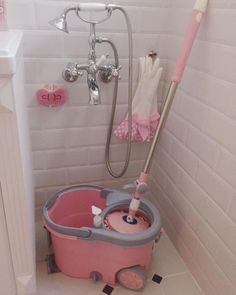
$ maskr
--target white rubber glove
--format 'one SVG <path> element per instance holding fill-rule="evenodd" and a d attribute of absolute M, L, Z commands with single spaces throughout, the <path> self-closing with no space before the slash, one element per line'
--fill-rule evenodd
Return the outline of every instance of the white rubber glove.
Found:
<path fill-rule="evenodd" d="M 147 56 L 143 58 L 140 58 L 139 73 L 139 82 L 133 99 L 132 106 L 132 139 L 138 141 L 143 141 L 141 142 L 149 141 L 153 136 L 160 116 L 157 110 L 157 91 L 163 69 L 160 66 L 160 61 L 158 57 L 153 63 L 153 59 Z M 122 123 L 118 126 L 114 132 L 115 135 L 123 139 L 127 139 L 128 135 L 128 121 L 127 116 Z"/>
<path fill-rule="evenodd" d="M 162 74 L 163 68 L 160 67 L 160 60 L 161 59 L 157 58 L 154 63 L 151 57 L 147 57 L 143 58 L 140 58 L 140 79 L 133 100 L 133 114 L 138 114 L 138 117 L 142 119 L 149 119 L 153 112 L 157 112 L 157 91 L 160 80 Z"/>

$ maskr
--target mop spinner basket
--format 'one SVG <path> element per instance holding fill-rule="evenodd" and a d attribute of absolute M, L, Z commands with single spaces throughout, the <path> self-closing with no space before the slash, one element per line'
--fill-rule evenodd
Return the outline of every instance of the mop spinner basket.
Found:
<path fill-rule="evenodd" d="M 123 285 L 131 289 L 141 289 L 144 285 L 146 273 L 150 260 L 154 242 L 158 240 L 160 234 L 161 224 L 159 212 L 148 200 L 142 199 L 138 214 L 148 223 L 148 227 L 144 230 L 140 232 L 132 233 L 132 231 L 125 233 L 118 232 L 108 226 L 107 221 L 107 216 L 113 212 L 127 212 L 132 196 L 126 192 L 107 189 L 101 187 L 88 185 L 77 185 L 65 189 L 53 195 L 46 203 L 43 209 L 43 216 L 45 225 L 50 234 L 57 267 L 65 274 L 74 277 L 100 279 L 109 284 L 114 284 L 117 280 Z M 101 227 L 95 227 L 93 222 L 92 205 L 102 209 L 101 220 Z"/>

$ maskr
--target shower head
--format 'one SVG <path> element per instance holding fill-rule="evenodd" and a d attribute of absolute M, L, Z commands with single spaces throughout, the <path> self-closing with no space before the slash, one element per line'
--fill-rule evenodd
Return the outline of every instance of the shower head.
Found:
<path fill-rule="evenodd" d="M 57 28 L 58 29 L 67 33 L 69 33 L 67 24 L 66 15 L 64 12 L 63 14 L 62 14 L 58 17 L 50 21 L 49 24 Z"/>

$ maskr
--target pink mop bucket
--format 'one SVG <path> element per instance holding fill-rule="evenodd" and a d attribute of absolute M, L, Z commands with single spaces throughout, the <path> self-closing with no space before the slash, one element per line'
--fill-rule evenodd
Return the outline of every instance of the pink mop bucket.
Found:
<path fill-rule="evenodd" d="M 149 201 L 143 200 L 141 207 L 141 211 L 147 216 L 151 224 L 147 230 L 140 234 L 122 234 L 108 229 L 102 224 L 100 228 L 95 228 L 93 224 L 93 218 L 91 207 L 95 206 L 103 209 L 102 220 L 112 210 L 128 207 L 132 195 L 123 192 L 107 190 L 96 186 L 83 185 L 70 187 L 57 193 L 48 200 L 44 207 L 44 223 L 51 236 L 56 265 L 65 274 L 73 277 L 84 278 L 93 278 L 100 279 L 109 284 L 115 284 L 116 280 L 123 281 L 127 279 L 132 271 L 132 278 L 135 272 L 136 278 L 129 285 L 131 289 L 139 289 L 144 286 L 145 277 L 145 273 L 149 265 L 152 252 L 153 244 L 159 237 L 161 225 L 159 212 Z"/>

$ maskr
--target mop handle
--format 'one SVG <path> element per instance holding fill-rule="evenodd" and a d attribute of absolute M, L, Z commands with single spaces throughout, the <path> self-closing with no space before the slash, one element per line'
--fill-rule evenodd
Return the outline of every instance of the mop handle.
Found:
<path fill-rule="evenodd" d="M 180 82 L 182 78 L 184 70 L 186 66 L 192 47 L 202 19 L 203 14 L 205 13 L 207 8 L 208 0 L 197 0 L 194 6 L 190 22 L 182 47 L 182 49 L 176 63 L 172 77 L 172 81 L 175 82 Z"/>
<path fill-rule="evenodd" d="M 202 17 L 206 10 L 208 2 L 208 0 L 197 0 L 193 9 L 192 16 L 190 22 L 183 44 L 181 52 L 179 56 L 172 76 L 171 83 L 166 99 L 159 123 L 156 130 L 150 149 L 145 162 L 143 170 L 140 175 L 136 182 L 136 190 L 130 204 L 129 209 L 129 213 L 127 219 L 128 221 L 132 221 L 135 215 L 139 208 L 140 204 L 140 198 L 143 192 L 147 191 L 147 175 L 150 169 L 151 164 L 155 149 L 163 127 L 166 120 L 176 92 L 179 84 L 182 78 L 183 74 L 185 68 L 200 24 Z"/>
<path fill-rule="evenodd" d="M 148 154 L 145 162 L 144 167 L 142 172 L 146 174 L 149 172 L 154 152 L 163 127 L 165 123 L 177 89 L 180 82 L 190 54 L 202 17 L 206 10 L 208 2 L 208 0 L 197 0 L 194 6 L 193 11 L 188 29 L 184 39 L 182 49 L 176 63 L 172 77 L 170 86 L 165 102 L 164 106 L 157 128 Z"/>

